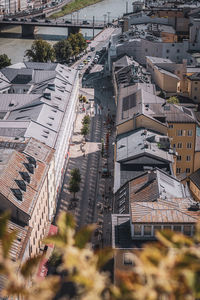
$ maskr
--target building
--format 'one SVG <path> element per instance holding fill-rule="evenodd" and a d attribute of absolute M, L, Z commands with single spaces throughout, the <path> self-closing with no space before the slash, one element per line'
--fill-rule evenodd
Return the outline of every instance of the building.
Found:
<path fill-rule="evenodd" d="M 188 81 L 188 94 L 189 98 L 190 98 L 196 103 L 200 103 L 200 72 L 196 73 L 195 73 L 187 77 Z"/>
<path fill-rule="evenodd" d="M 12 221 L 21 226 L 27 226 L 32 228 L 29 239 L 28 257 L 39 253 L 40 249 L 41 241 L 44 237 L 49 223 L 48 187 L 48 165 L 38 160 L 33 157 L 17 151 L 13 149 L 0 149 L 1 156 L 0 169 L 0 211 L 10 210 Z"/>
<path fill-rule="evenodd" d="M 189 184 L 190 190 L 195 200 L 200 201 L 200 169 L 197 169 L 196 171 L 189 176 Z"/>
<path fill-rule="evenodd" d="M 176 171 L 176 155 L 170 147 L 170 141 L 168 137 L 157 133 L 153 131 L 140 128 L 130 132 L 122 134 L 117 137 L 115 152 L 115 161 L 114 184 L 114 193 L 123 185 L 131 179 L 143 173 L 147 170 L 151 170 L 157 167 L 169 173 L 170 174 L 174 174 Z"/>
<path fill-rule="evenodd" d="M 52 148 L 55 149 L 54 156 L 55 187 L 57 197 L 62 184 L 63 175 L 66 165 L 68 157 L 68 152 L 70 139 L 76 114 L 76 106 L 78 98 L 79 82 L 78 71 L 56 63 L 41 63 L 25 62 L 11 66 L 0 71 L 0 91 L 3 91 L 0 95 L 0 136 L 12 138 L 28 138 L 32 137 Z"/>
<path fill-rule="evenodd" d="M 133 260 L 131 255 L 135 250 L 141 249 L 146 242 L 156 240 L 156 231 L 163 229 L 170 229 L 177 232 L 181 232 L 189 236 L 194 235 L 195 226 L 199 219 L 200 213 L 200 208 L 192 198 L 183 184 L 174 177 L 159 169 L 156 169 L 146 172 L 131 180 L 126 185 L 122 186 L 115 196 L 114 214 L 112 216 L 112 246 L 115 250 L 114 259 L 114 278 L 116 283 L 118 282 L 117 273 L 118 270 L 130 270 L 133 266 Z M 123 212 L 120 212 L 123 206 L 124 208 Z"/>
<path fill-rule="evenodd" d="M 180 92 L 182 95 L 186 94 L 187 96 L 187 90 L 186 65 L 187 61 L 185 59 L 182 64 L 177 64 L 172 62 L 171 60 L 162 58 L 155 57 L 151 57 L 147 56 L 146 59 L 146 65 L 147 69 L 151 74 L 153 82 L 164 92 L 166 96 L 170 96 L 175 95 Z"/>

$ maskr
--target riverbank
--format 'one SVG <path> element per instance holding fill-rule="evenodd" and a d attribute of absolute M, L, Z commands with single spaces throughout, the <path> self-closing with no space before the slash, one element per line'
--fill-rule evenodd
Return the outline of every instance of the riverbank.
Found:
<path fill-rule="evenodd" d="M 102 1 L 104 0 L 76 0 L 62 7 L 61 11 L 53 14 L 49 17 L 52 19 L 62 17 L 66 15 L 74 12 L 79 10 L 83 8 L 97 3 Z"/>

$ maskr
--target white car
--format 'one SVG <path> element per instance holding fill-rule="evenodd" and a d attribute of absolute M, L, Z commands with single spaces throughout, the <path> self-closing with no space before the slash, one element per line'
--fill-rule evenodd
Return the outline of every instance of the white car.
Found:
<path fill-rule="evenodd" d="M 82 63 L 80 63 L 77 68 L 79 70 L 81 70 L 84 66 L 84 64 Z"/>

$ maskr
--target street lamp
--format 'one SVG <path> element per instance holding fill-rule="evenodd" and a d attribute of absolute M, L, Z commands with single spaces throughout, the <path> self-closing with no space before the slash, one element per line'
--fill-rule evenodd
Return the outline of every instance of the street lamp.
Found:
<path fill-rule="evenodd" d="M 107 12 L 108 18 L 108 23 L 110 23 L 110 16 L 111 12 Z"/>

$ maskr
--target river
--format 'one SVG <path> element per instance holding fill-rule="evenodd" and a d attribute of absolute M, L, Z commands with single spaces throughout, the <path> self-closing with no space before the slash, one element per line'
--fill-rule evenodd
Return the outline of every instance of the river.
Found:
<path fill-rule="evenodd" d="M 96 20 L 102 20 L 111 21 L 116 18 L 121 17 L 126 11 L 126 2 L 128 5 L 128 12 L 132 12 L 132 4 L 133 0 L 106 0 L 82 9 L 69 15 L 62 18 L 69 19 L 73 19 L 77 20 L 77 18 L 87 20 L 91 20 L 94 16 Z M 12 63 L 23 61 L 24 57 L 25 50 L 30 48 L 33 41 L 33 39 L 29 39 L 21 38 L 21 25 L 16 27 L 7 29 L 2 31 L 0 35 L 0 54 L 6 53 L 11 59 Z M 57 41 L 66 37 L 67 35 L 67 28 L 58 28 L 40 27 L 36 28 L 37 32 L 35 37 L 39 37 L 48 41 L 53 44 Z M 82 30 L 83 35 L 86 37 L 92 36 L 92 30 Z M 95 30 L 95 34 L 97 34 L 99 30 Z"/>

